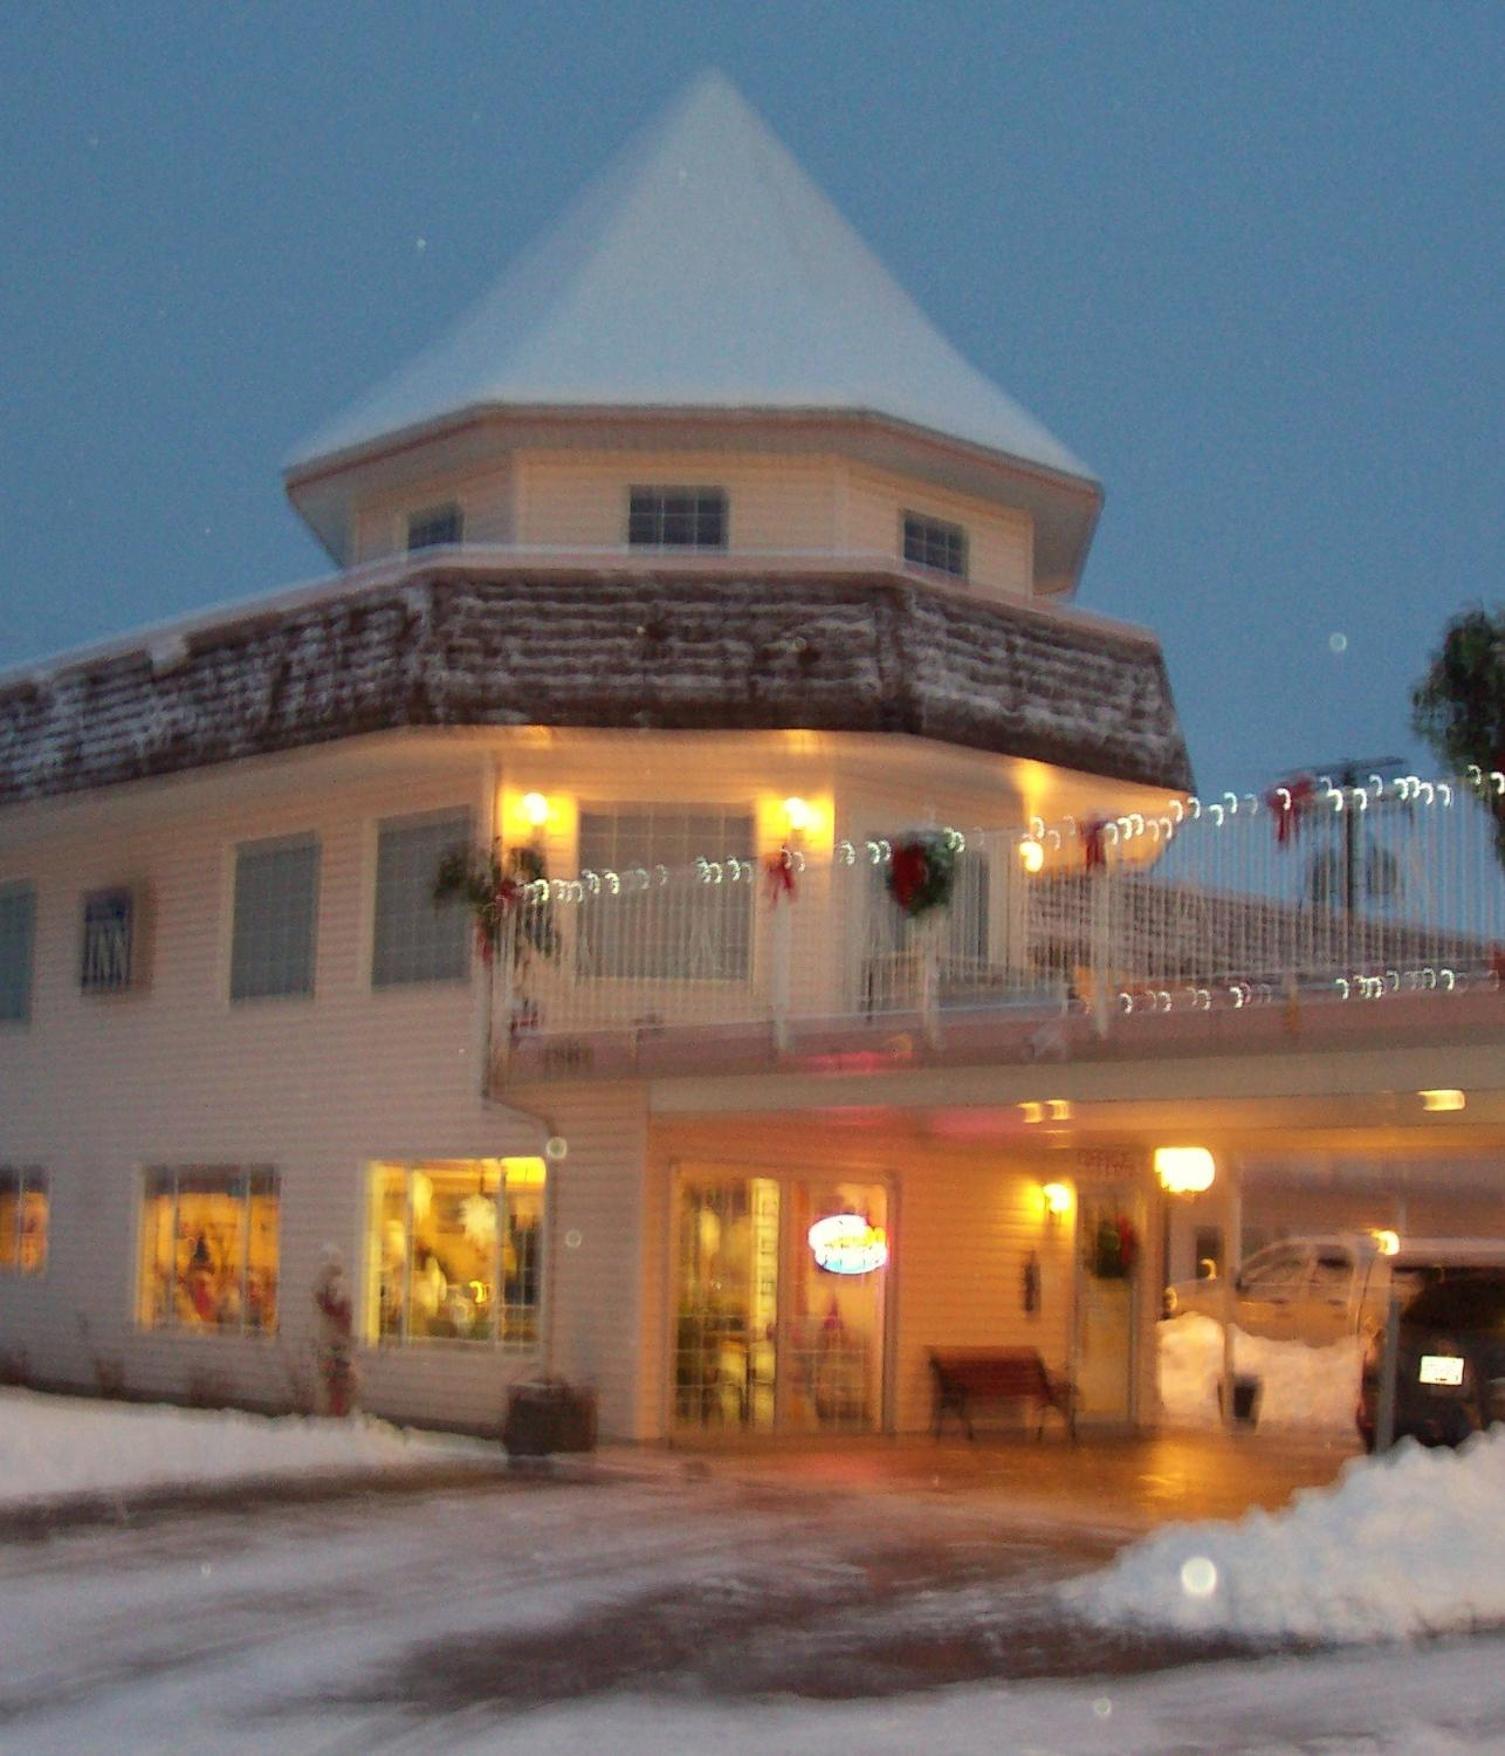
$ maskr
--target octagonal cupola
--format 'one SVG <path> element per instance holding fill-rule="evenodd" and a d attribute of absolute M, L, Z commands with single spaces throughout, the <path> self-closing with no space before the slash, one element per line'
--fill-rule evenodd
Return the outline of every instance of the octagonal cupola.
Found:
<path fill-rule="evenodd" d="M 285 471 L 291 500 L 338 563 L 345 566 L 411 546 L 457 542 L 542 552 L 629 549 L 627 485 L 641 479 L 692 489 L 741 468 L 758 487 L 732 501 L 716 545 L 753 553 L 781 542 L 805 555 L 867 558 L 890 540 L 938 572 L 957 572 L 947 532 L 966 530 L 970 506 L 985 546 L 1011 544 L 1016 560 L 996 568 L 1007 589 L 1035 597 L 1074 590 L 1102 499 L 1091 472 L 1033 416 L 961 358 L 730 84 L 714 71 L 695 80 L 436 343 L 300 447 Z M 528 493 L 530 463 L 555 469 L 541 492 Z M 572 513 L 559 483 L 576 482 Z M 915 549 L 916 531 L 941 550 Z"/>

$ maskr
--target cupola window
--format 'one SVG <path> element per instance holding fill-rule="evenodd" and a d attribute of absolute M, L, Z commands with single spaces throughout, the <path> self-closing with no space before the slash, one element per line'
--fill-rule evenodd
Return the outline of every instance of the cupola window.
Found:
<path fill-rule="evenodd" d="M 430 507 L 411 514 L 408 520 L 407 547 L 410 552 L 430 547 L 457 544 L 463 540 L 463 514 L 459 504 L 450 503 L 445 505 Z"/>
<path fill-rule="evenodd" d="M 962 527 L 906 511 L 903 516 L 903 554 L 906 562 L 964 578 L 967 571 L 967 546 L 966 533 Z"/>
<path fill-rule="evenodd" d="M 629 489 L 628 542 L 634 547 L 725 549 L 726 545 L 727 495 L 721 488 L 690 486 L 636 486 Z"/>

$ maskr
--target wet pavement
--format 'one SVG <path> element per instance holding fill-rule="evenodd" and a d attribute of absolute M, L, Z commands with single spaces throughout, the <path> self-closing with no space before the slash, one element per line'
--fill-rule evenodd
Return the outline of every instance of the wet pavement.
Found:
<path fill-rule="evenodd" d="M 827 1701 L 887 1698 L 962 1682 L 1132 1675 L 1274 1649 L 1091 1628 L 1071 1617 L 1058 1586 L 1100 1566 L 1137 1533 L 1169 1518 L 1201 1518 L 1272 1506 L 1338 1473 L 1346 1448 L 1279 1445 L 1264 1436 L 1187 1435 L 1128 1442 L 880 1442 L 715 1454 L 619 1449 L 548 1472 L 478 1479 L 427 1492 L 358 1491 L 325 1501 L 269 1492 L 238 1506 L 153 1506 L 140 1522 L 70 1529 L 0 1546 L 0 1749 L 90 1748 L 91 1726 L 131 1720 L 172 1728 L 164 1749 L 232 1724 L 278 1748 L 294 1726 L 334 1723 L 369 1749 L 430 1729 L 624 1693 L 706 1703 L 770 1697 Z"/>
<path fill-rule="evenodd" d="M 819 1487 L 862 1493 L 937 1494 L 999 1517 L 1032 1525 L 1043 1522 L 1064 1532 L 1085 1527 L 1131 1533 L 1169 1521 L 1236 1518 L 1251 1509 L 1276 1510 L 1303 1489 L 1328 1485 L 1361 1449 L 1348 1435 L 1313 1436 L 1266 1432 L 1178 1431 L 1140 1437 L 1085 1439 L 1075 1445 L 1058 1438 L 964 1440 L 917 1438 L 642 1454 L 640 1466 L 672 1467 L 672 1459 L 709 1476 L 778 1488 Z"/>

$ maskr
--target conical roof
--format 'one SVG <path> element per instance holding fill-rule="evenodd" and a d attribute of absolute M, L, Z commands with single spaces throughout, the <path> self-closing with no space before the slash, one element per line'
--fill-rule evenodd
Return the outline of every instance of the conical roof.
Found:
<path fill-rule="evenodd" d="M 714 71 L 701 76 L 623 152 L 445 337 L 298 449 L 288 467 L 291 476 L 405 433 L 483 409 L 527 407 L 867 412 L 894 417 L 1072 477 L 1091 479 L 1091 472 L 1025 410 L 968 364 L 941 335 L 726 79 Z"/>

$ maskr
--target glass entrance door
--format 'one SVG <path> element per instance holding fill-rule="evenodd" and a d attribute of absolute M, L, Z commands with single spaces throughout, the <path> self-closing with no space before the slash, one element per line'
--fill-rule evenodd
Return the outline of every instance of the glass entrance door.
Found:
<path fill-rule="evenodd" d="M 778 1181 L 768 1178 L 727 1179 L 685 1175 L 679 1185 L 677 1293 L 674 1359 L 674 1420 L 677 1427 L 729 1433 L 771 1431 L 774 1426 L 779 1283 L 781 1192 Z"/>
<path fill-rule="evenodd" d="M 866 1432 L 882 1427 L 883 1407 L 888 1199 L 883 1185 L 685 1171 L 677 1182 L 673 1420 L 678 1430 L 730 1436 L 774 1432 Z"/>
<path fill-rule="evenodd" d="M 802 1181 L 787 1187 L 788 1296 L 781 1330 L 780 1425 L 789 1432 L 876 1432 L 882 1426 L 888 1222 L 887 1190 L 880 1184 Z"/>

